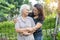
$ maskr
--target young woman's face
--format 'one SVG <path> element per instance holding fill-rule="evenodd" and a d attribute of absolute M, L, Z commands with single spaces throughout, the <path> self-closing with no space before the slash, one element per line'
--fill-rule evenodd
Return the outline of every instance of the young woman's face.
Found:
<path fill-rule="evenodd" d="M 28 8 L 24 8 L 22 12 L 24 14 L 22 15 L 28 16 L 29 10 Z"/>
<path fill-rule="evenodd" d="M 38 13 L 39 13 L 37 8 L 35 7 L 33 7 L 33 9 L 34 15 L 38 15 Z"/>

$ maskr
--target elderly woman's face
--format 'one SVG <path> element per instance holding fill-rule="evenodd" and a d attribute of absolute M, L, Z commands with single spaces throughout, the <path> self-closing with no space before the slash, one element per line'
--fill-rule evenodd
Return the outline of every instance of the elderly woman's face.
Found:
<path fill-rule="evenodd" d="M 28 16 L 29 10 L 28 8 L 24 8 L 22 12 L 25 16 Z"/>

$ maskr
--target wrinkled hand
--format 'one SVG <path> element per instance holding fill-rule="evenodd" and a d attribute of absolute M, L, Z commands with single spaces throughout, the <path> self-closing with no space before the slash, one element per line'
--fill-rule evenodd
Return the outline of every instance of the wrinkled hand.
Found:
<path fill-rule="evenodd" d="M 33 28 L 29 27 L 30 28 L 26 28 L 29 32 L 30 33 L 34 33 L 35 31 Z"/>
<path fill-rule="evenodd" d="M 26 36 L 30 35 L 32 33 L 28 33 L 30 32 L 26 29 L 23 29 L 21 33 L 19 34 Z"/>
<path fill-rule="evenodd" d="M 25 32 L 21 33 L 25 36 L 31 35 L 31 33 Z"/>
<path fill-rule="evenodd" d="M 29 27 L 28 28 L 24 28 L 21 33 L 21 35 L 27 36 L 33 34 L 35 31 L 33 28 Z"/>
<path fill-rule="evenodd" d="M 19 20 L 16 18 L 12 21 L 15 23 Z"/>

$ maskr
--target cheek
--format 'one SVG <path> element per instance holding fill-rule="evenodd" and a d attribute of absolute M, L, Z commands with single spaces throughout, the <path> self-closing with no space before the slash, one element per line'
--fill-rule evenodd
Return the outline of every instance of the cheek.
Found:
<path fill-rule="evenodd" d="M 26 10 L 23 10 L 24 15 L 26 12 Z"/>
<path fill-rule="evenodd" d="M 26 13 L 29 11 L 25 10 L 23 11 Z"/>
<path fill-rule="evenodd" d="M 38 14 L 38 12 L 36 11 L 34 11 L 34 14 Z"/>
<path fill-rule="evenodd" d="M 37 10 L 33 10 L 34 14 L 36 14 L 37 16 L 38 12 Z"/>
<path fill-rule="evenodd" d="M 39 12 L 35 11 L 36 14 Z"/>
<path fill-rule="evenodd" d="M 34 13 L 37 13 L 35 12 L 37 11 L 33 10 Z"/>
<path fill-rule="evenodd" d="M 29 11 L 25 10 L 25 14 L 28 14 L 28 12 Z"/>

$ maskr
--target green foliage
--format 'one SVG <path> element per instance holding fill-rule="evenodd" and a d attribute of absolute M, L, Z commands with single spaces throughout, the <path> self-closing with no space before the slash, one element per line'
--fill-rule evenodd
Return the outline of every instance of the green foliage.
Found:
<path fill-rule="evenodd" d="M 29 0 L 24 0 L 26 1 L 22 0 L 0 0 L 0 12 L 4 12 L 3 13 L 4 14 L 9 14 L 9 18 L 10 16 L 11 20 L 13 16 L 17 14 L 19 14 L 19 9 L 22 4 L 28 4 L 29 2 Z M 0 13 L 1 15 L 2 13 Z"/>
<path fill-rule="evenodd" d="M 7 18 L 2 14 L 0 14 L 0 22 L 7 21 Z"/>
<path fill-rule="evenodd" d="M 1 38 L 6 37 L 8 39 L 9 37 L 9 40 L 16 40 L 17 35 L 16 34 L 14 24 L 11 20 L 10 22 L 6 21 L 8 22 L 1 22 L 0 25 L 0 38 L 3 37 Z"/>
<path fill-rule="evenodd" d="M 59 31 L 56 38 L 58 39 L 56 40 L 60 40 L 60 32 Z"/>
<path fill-rule="evenodd" d="M 29 4 L 29 0 L 25 0 L 24 3 L 25 4 Z"/>
<path fill-rule="evenodd" d="M 15 32 L 14 25 L 14 23 L 12 22 L 7 22 L 9 21 L 5 22 L 1 22 L 0 25 L 0 32 L 3 33 L 11 33 Z"/>
<path fill-rule="evenodd" d="M 51 16 L 46 16 L 46 18 L 43 24 L 43 27 L 41 28 L 46 29 L 51 29 L 55 27 L 55 23 L 56 19 L 54 15 L 49 15 Z"/>
<path fill-rule="evenodd" d="M 48 36 L 45 36 L 43 40 L 51 40 L 51 38 L 48 34 Z"/>

